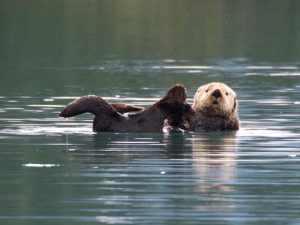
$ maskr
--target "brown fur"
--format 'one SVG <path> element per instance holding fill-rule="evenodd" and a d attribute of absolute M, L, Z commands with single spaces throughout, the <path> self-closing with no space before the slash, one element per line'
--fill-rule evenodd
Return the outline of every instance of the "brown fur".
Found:
<path fill-rule="evenodd" d="M 139 111 L 141 111 L 145 109 L 142 107 L 130 105 L 122 103 L 114 103 L 110 105 L 114 108 L 114 109 L 120 113 L 124 114 L 125 113 Z"/>
<path fill-rule="evenodd" d="M 192 111 L 188 116 L 190 125 L 189 129 L 193 131 L 210 130 L 239 130 L 239 119 L 237 113 L 237 102 L 236 93 L 229 87 L 226 84 L 222 83 L 213 82 L 199 87 L 194 97 L 194 102 L 192 106 L 193 113 Z"/>
<path fill-rule="evenodd" d="M 185 111 L 186 90 L 183 85 L 177 84 L 169 90 L 163 98 L 144 111 L 132 114 L 122 114 L 117 111 L 118 109 L 122 112 L 127 108 L 123 106 L 118 108 L 118 106 L 109 104 L 109 103 L 100 97 L 96 96 L 84 96 L 68 104 L 65 108 L 59 115 L 61 117 L 71 117 L 88 112 L 94 114 L 95 116 L 93 123 L 93 131 L 97 132 L 101 131 L 114 132 L 161 132 L 164 125 L 164 120 L 168 118 L 172 121 L 178 120 L 178 118 L 182 118 Z M 132 105 L 129 109 L 135 109 Z"/>

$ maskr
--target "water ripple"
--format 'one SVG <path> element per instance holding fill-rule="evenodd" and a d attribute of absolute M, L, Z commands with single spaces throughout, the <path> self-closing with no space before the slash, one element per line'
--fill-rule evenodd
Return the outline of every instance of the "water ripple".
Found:
<path fill-rule="evenodd" d="M 0 161 L 2 182 L 0 186 L 2 203 L 0 220 L 6 224 L 22 222 L 35 224 L 49 222 L 68 223 L 143 224 L 224 224 L 241 223 L 266 224 L 298 224 L 300 163 L 299 96 L 300 86 L 298 81 L 299 63 L 292 63 L 281 65 L 266 63 L 252 63 L 245 59 L 239 58 L 211 62 L 202 62 L 170 59 L 162 60 L 105 61 L 95 65 L 91 65 L 68 68 L 37 68 L 39 73 L 41 69 L 66 72 L 70 70 L 96 73 L 87 80 L 101 87 L 102 75 L 112 74 L 119 78 L 124 77 L 122 85 L 133 82 L 139 84 L 133 87 L 105 87 L 100 91 L 106 100 L 113 102 L 119 101 L 138 105 L 147 106 L 158 100 L 167 87 L 177 82 L 183 82 L 189 91 L 188 101 L 192 103 L 195 90 L 201 84 L 216 80 L 225 82 L 234 87 L 238 94 L 241 129 L 236 132 L 207 132 L 175 134 L 149 133 L 92 133 L 92 116 L 87 114 L 66 120 L 56 117 L 64 105 L 81 95 L 90 94 L 90 92 L 77 88 L 86 84 L 69 84 L 63 89 L 45 90 L 35 93 L 31 96 L 13 93 L 9 96 L 0 96 L 0 147 Z M 142 74 L 144 79 L 132 78 L 131 74 Z"/>

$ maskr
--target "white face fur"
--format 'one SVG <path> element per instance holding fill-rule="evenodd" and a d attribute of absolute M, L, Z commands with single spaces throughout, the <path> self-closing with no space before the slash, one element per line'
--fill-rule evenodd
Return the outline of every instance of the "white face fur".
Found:
<path fill-rule="evenodd" d="M 236 93 L 229 87 L 226 84 L 222 83 L 213 82 L 199 87 L 194 97 L 193 109 L 197 112 L 200 112 L 206 115 L 213 116 L 228 116 L 232 113 L 236 111 L 237 106 Z"/>

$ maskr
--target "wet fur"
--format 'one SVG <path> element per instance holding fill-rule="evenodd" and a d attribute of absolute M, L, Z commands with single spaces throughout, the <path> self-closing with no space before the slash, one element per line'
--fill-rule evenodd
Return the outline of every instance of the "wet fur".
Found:
<path fill-rule="evenodd" d="M 65 108 L 59 115 L 61 117 L 72 117 L 84 113 L 91 113 L 95 115 L 93 123 L 93 131 L 97 132 L 101 131 L 112 132 L 162 132 L 164 125 L 164 121 L 168 118 L 172 124 L 176 124 L 179 119 L 180 121 L 185 112 L 186 104 L 186 90 L 183 85 L 177 84 L 169 90 L 163 98 L 148 108 L 141 112 L 130 114 L 125 113 L 125 115 L 119 112 L 126 112 L 126 110 L 136 111 L 134 106 L 122 105 L 123 104 L 115 105 L 110 104 L 102 98 L 98 96 L 84 96 L 68 104 Z"/>
<path fill-rule="evenodd" d="M 213 82 L 199 87 L 194 97 L 194 102 L 192 106 L 192 110 L 188 116 L 189 123 L 190 125 L 188 129 L 193 131 L 210 130 L 239 130 L 239 120 L 237 112 L 237 102 L 236 93 L 229 87 L 226 84 L 222 83 Z"/>
<path fill-rule="evenodd" d="M 114 103 L 110 105 L 114 108 L 114 109 L 120 113 L 125 113 L 132 112 L 141 111 L 145 109 L 142 107 L 130 105 L 122 103 Z"/>

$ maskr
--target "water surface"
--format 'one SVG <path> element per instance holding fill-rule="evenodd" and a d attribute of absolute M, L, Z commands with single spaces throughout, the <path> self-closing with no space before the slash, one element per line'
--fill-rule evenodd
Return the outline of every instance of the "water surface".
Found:
<path fill-rule="evenodd" d="M 94 1 L 0 1 L 0 79 L 0 224 L 265 224 L 300 224 L 300 148 L 300 99 L 299 95 L 300 87 L 299 5 L 298 1 L 238 1 L 124 1 L 120 2 Z M 110 102 L 123 102 L 147 107 L 161 97 L 170 86 L 181 82 L 188 88 L 188 102 L 192 102 L 197 87 L 211 81 L 225 82 L 238 93 L 241 128 L 238 132 L 210 132 L 175 134 L 151 133 L 92 133 L 92 118 L 89 114 L 66 120 L 56 117 L 65 105 L 79 96 L 90 94 L 102 96 Z"/>

